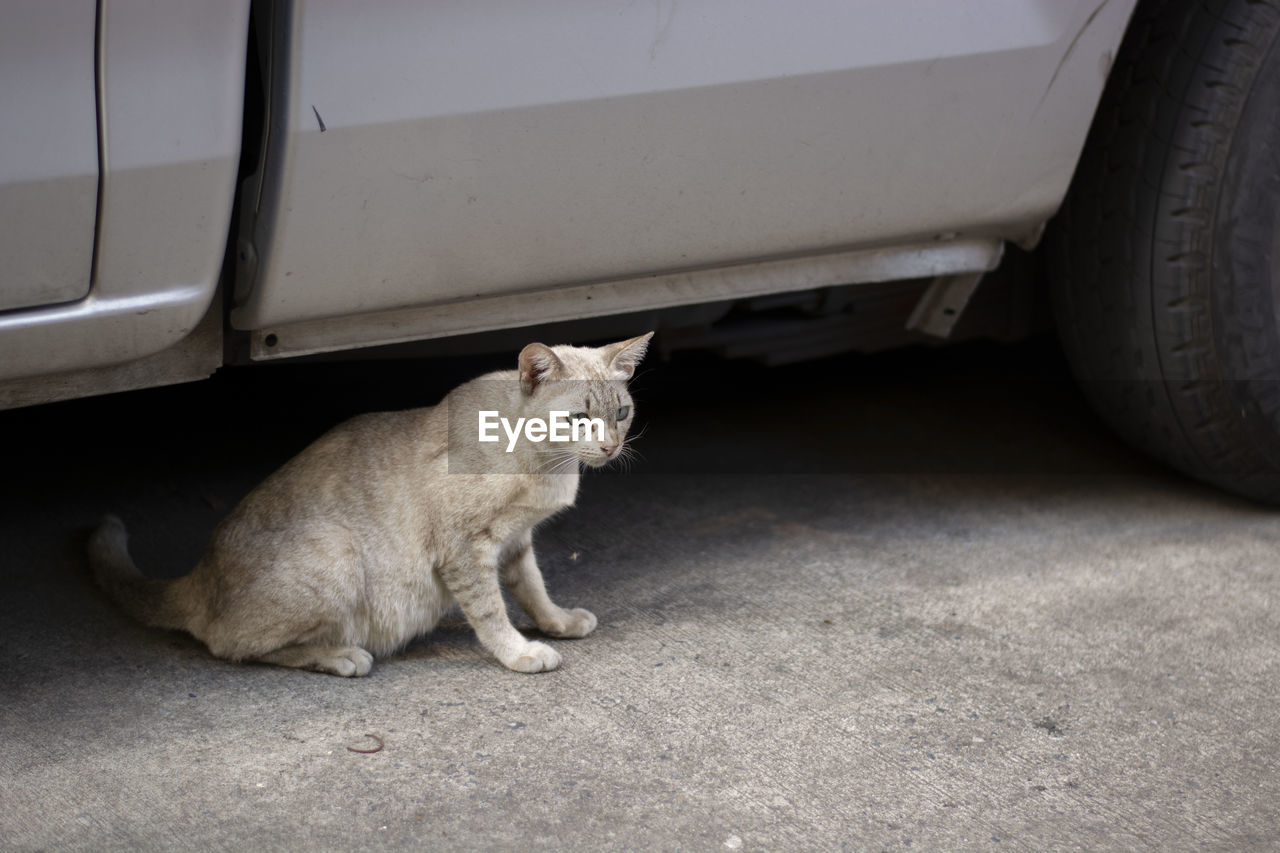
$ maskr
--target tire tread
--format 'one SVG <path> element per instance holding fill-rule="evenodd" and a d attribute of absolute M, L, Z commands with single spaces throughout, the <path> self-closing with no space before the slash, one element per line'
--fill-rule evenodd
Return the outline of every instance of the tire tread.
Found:
<path fill-rule="evenodd" d="M 1054 303 L 1063 345 L 1094 407 L 1126 440 L 1192 475 L 1263 500 L 1280 502 L 1280 453 L 1267 452 L 1246 427 L 1226 375 L 1214 318 L 1214 236 L 1224 169 L 1249 91 L 1279 29 L 1274 5 L 1233 0 L 1150 0 L 1140 3 L 1117 58 L 1066 203 L 1051 229 L 1047 247 L 1054 284 Z"/>

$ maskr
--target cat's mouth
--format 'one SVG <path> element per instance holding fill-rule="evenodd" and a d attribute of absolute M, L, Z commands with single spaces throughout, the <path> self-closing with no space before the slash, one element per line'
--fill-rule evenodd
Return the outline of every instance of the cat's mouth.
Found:
<path fill-rule="evenodd" d="M 612 451 L 607 452 L 602 450 L 589 456 L 582 456 L 583 463 L 590 467 L 597 468 L 604 467 L 621 455 L 621 448 L 620 446 Z"/>

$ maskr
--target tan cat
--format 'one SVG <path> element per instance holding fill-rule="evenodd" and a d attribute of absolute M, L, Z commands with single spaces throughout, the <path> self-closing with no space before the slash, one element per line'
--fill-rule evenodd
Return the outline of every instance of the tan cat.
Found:
<path fill-rule="evenodd" d="M 96 579 L 124 610 L 148 625 L 189 631 L 219 657 L 312 669 L 343 676 L 366 676 L 375 656 L 389 655 L 432 627 L 456 601 L 483 644 L 509 669 L 525 672 L 553 670 L 561 664 L 560 654 L 547 644 L 526 639 L 510 622 L 499 586 L 500 579 L 545 635 L 563 638 L 584 637 L 597 626 L 596 616 L 584 609 L 563 610 L 549 599 L 532 550 L 532 527 L 575 502 L 580 463 L 600 467 L 620 456 L 635 411 L 626 387 L 653 333 L 597 349 L 532 343 L 519 353 L 518 370 L 492 373 L 458 387 L 435 407 L 357 416 L 328 432 L 254 489 L 216 529 L 206 553 L 191 574 L 173 581 L 143 578 L 128 554 L 124 524 L 109 515 L 90 538 L 89 552 Z M 513 429 L 519 418 L 548 420 L 557 412 L 598 419 L 597 429 L 564 442 L 537 441 L 537 431 Z M 481 442 L 479 426 L 499 412 L 508 424 Z"/>

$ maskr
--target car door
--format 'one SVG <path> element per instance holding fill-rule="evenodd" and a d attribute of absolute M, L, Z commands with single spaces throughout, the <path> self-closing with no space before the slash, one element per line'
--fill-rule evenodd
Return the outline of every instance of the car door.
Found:
<path fill-rule="evenodd" d="M 307 352 L 742 295 L 741 265 L 762 262 L 750 287 L 759 291 L 850 282 L 857 276 L 905 277 L 989 268 L 1003 239 L 1032 239 L 1064 193 L 1133 0 L 1099 5 L 1093 0 L 895 0 L 886 2 L 735 0 L 586 3 L 568 0 L 351 4 L 342 0 L 303 0 L 271 7 L 276 15 L 270 136 L 264 168 L 245 222 L 233 325 L 255 333 L 254 357 Z M 893 258 L 840 255 L 880 247 L 901 249 Z M 714 281 L 682 274 L 735 267 Z M 939 244 L 958 235 L 970 241 L 955 252 Z M 785 259 L 822 258 L 800 271 Z"/>
<path fill-rule="evenodd" d="M 89 292 L 99 174 L 95 58 L 96 0 L 68 0 L 54 4 L 39 0 L 14 0 L 6 4 L 0 35 L 0 163 L 0 256 L 4 264 L 4 287 L 0 288 L 0 311 L 73 301 Z"/>
<path fill-rule="evenodd" d="M 194 330 L 212 304 L 226 252 L 240 151 L 249 1 L 212 3 L 201 0 L 133 0 L 45 2 L 38 0 L 1 0 L 0 5 L 0 335 L 0 381 L 128 362 L 164 350 Z"/>

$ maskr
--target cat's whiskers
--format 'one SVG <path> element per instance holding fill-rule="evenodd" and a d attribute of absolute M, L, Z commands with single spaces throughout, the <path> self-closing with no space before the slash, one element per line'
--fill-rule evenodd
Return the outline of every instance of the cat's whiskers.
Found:
<path fill-rule="evenodd" d="M 567 461 L 576 460 L 576 454 L 570 453 L 560 453 L 552 455 L 548 455 L 539 460 L 539 467 L 545 470 L 558 467 Z"/>
<path fill-rule="evenodd" d="M 569 471 L 579 460 L 577 453 L 571 449 L 554 448 L 536 449 L 537 455 L 550 458 L 540 461 L 538 474 L 555 475 L 569 473 Z M 546 463 L 546 467 L 542 467 L 542 463 Z"/>
<path fill-rule="evenodd" d="M 629 473 L 633 467 L 635 460 L 643 458 L 642 454 L 629 445 L 630 438 L 628 443 L 624 443 L 620 449 L 617 459 L 620 463 L 623 471 Z"/>
<path fill-rule="evenodd" d="M 550 470 L 553 475 L 567 474 L 578 470 L 580 459 L 575 455 L 571 455 L 566 457 Z"/>

